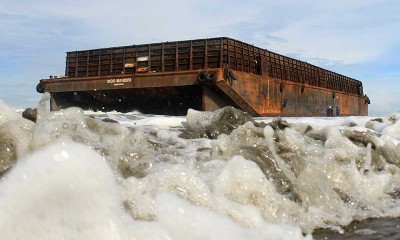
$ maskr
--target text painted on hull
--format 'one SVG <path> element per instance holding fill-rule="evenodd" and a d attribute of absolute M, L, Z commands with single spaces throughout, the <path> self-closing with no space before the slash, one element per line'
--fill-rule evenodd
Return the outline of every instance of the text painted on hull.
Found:
<path fill-rule="evenodd" d="M 109 84 L 113 84 L 115 86 L 120 86 L 126 84 L 124 83 L 128 83 L 132 82 L 132 78 L 113 78 L 115 79 L 110 79 L 106 80 L 106 83 Z"/>

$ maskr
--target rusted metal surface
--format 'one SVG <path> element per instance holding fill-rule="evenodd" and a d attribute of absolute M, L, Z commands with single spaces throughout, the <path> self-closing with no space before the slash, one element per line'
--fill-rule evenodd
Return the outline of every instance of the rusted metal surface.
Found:
<path fill-rule="evenodd" d="M 255 109 L 254 110 L 253 106 L 257 107 L 256 106 L 251 104 L 246 101 L 246 98 L 242 95 L 240 95 L 229 85 L 227 81 L 219 81 L 215 84 L 218 88 L 218 89 L 225 93 L 239 108 L 253 116 L 260 116 L 259 112 Z"/>
<path fill-rule="evenodd" d="M 302 84 L 295 82 L 274 78 L 267 76 L 260 76 L 234 71 L 237 80 L 234 81 L 230 80 L 224 81 L 256 111 L 261 116 L 325 116 L 327 108 L 331 106 L 335 108 L 338 107 L 341 111 L 342 115 L 368 115 L 368 104 L 366 103 L 367 97 L 362 95 L 345 93 L 340 91 L 333 91 L 329 89 L 318 87 L 308 84 Z"/>
<path fill-rule="evenodd" d="M 38 92 L 50 92 L 52 96 L 52 109 L 56 109 L 76 105 L 97 110 L 119 109 L 123 111 L 140 110 L 144 112 L 168 114 L 186 114 L 187 107 L 202 110 L 214 110 L 229 104 L 248 112 L 254 116 L 308 116 L 325 115 L 327 106 L 340 107 L 342 115 L 367 115 L 369 99 L 363 95 L 363 87 L 360 81 L 335 73 L 325 69 L 232 39 L 223 37 L 217 38 L 146 44 L 80 51 L 67 52 L 66 65 L 66 77 L 41 80 L 37 88 Z"/>
<path fill-rule="evenodd" d="M 45 87 L 44 91 L 51 92 L 64 92 L 79 91 L 102 90 L 119 89 L 142 88 L 156 87 L 179 86 L 184 86 L 197 84 L 197 76 L 200 71 L 188 71 L 184 72 L 162 73 L 133 74 L 129 75 L 117 75 L 93 77 L 75 78 L 61 78 L 45 80 L 41 81 Z"/>
<path fill-rule="evenodd" d="M 72 78 L 117 75 L 128 75 L 136 73 L 172 72 L 227 67 L 232 70 L 261 75 L 267 75 L 272 78 L 282 79 L 303 84 L 307 84 L 339 91 L 362 95 L 362 83 L 357 80 L 332 72 L 305 62 L 294 59 L 229 38 L 217 38 L 135 45 L 100 49 L 67 52 L 66 65 L 66 76 Z"/>

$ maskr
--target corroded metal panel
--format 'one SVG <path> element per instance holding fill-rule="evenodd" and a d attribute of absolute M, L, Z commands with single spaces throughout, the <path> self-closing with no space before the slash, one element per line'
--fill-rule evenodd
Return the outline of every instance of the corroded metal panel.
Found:
<path fill-rule="evenodd" d="M 234 71 L 237 80 L 233 81 L 227 80 L 226 83 L 237 93 L 261 116 L 325 116 L 327 108 L 330 106 L 334 108 L 339 107 L 343 115 L 365 115 L 367 112 L 367 105 L 363 104 L 365 97 L 360 95 L 344 93 L 322 88 L 307 84 L 300 84 L 295 82 L 283 81 L 280 79 L 274 79 L 267 76 L 263 76 L 252 74 L 248 74 Z"/>
<path fill-rule="evenodd" d="M 327 89 L 269 77 L 269 76 L 232 71 L 230 72 L 235 78 L 225 76 L 226 69 L 208 69 L 208 71 L 186 71 L 166 73 L 138 74 L 127 76 L 118 75 L 114 76 L 92 77 L 73 79 L 68 78 L 45 80 L 43 82 L 45 90 L 53 94 L 54 98 L 52 102 L 56 108 L 73 104 L 79 105 L 80 99 L 87 99 L 80 105 L 85 105 L 89 99 L 93 98 L 100 103 L 91 102 L 91 104 L 111 108 L 113 103 L 117 107 L 118 103 L 115 99 L 131 99 L 136 102 L 138 98 L 149 99 L 141 104 L 145 105 L 157 99 L 169 102 L 172 98 L 175 103 L 190 108 L 189 102 L 193 102 L 202 110 L 211 110 L 228 105 L 232 105 L 255 116 L 326 116 L 326 109 L 330 106 L 340 108 L 342 115 L 364 115 L 368 113 L 366 102 L 367 98 L 363 96 L 341 92 L 337 92 Z M 185 93 L 177 89 L 186 86 L 199 86 L 201 90 L 201 108 L 197 102 L 185 97 L 179 97 L 179 95 L 190 95 L 190 92 Z M 140 108 L 141 107 L 126 101 L 127 106 L 122 107 L 128 109 L 130 105 Z M 70 92 L 75 93 L 79 94 L 61 94 Z M 207 82 L 202 81 L 203 76 Z M 211 76 L 212 80 L 207 80 Z M 155 91 L 151 89 L 160 89 Z M 170 89 L 166 91 L 161 89 Z M 131 91 L 135 89 L 139 91 Z"/>
<path fill-rule="evenodd" d="M 163 72 L 175 72 L 197 70 L 205 70 L 211 68 L 226 68 L 245 73 L 267 76 L 271 78 L 319 87 L 354 94 L 363 95 L 362 82 L 327 70 L 308 63 L 278 54 L 231 38 L 221 37 L 215 38 L 144 44 L 97 49 L 67 52 L 66 63 L 66 77 L 73 78 L 120 75 L 121 77 L 138 73 L 149 74 Z"/>
<path fill-rule="evenodd" d="M 128 109 L 150 104 L 158 105 L 159 101 L 176 104 L 184 107 L 172 107 L 168 104 L 162 107 L 178 113 L 193 104 L 195 109 L 212 110 L 227 105 L 233 105 L 255 116 L 324 116 L 329 106 L 340 108 L 343 115 L 368 115 L 368 97 L 364 95 L 362 83 L 357 80 L 326 70 L 305 62 L 294 59 L 229 38 L 216 38 L 146 44 L 67 52 L 66 67 L 66 77 L 42 79 L 36 88 L 38 92 L 48 91 L 52 94 L 52 104 L 57 107 L 75 104 L 87 105 L 84 99 L 97 107 L 113 108 L 113 104 Z M 199 100 L 190 99 L 191 91 L 197 96 L 201 96 Z M 155 107 L 142 107 L 147 110 L 159 110 Z M 120 99 L 125 105 L 119 104 Z"/>
<path fill-rule="evenodd" d="M 100 90 L 121 89 L 142 88 L 155 87 L 184 86 L 198 84 L 196 80 L 199 71 L 192 71 L 190 72 L 183 72 L 159 74 L 150 74 L 122 75 L 95 77 L 90 77 L 74 79 L 68 78 L 63 78 L 47 80 L 41 80 L 45 87 L 44 91 L 51 92 L 59 92 L 82 91 Z"/>
<path fill-rule="evenodd" d="M 229 98 L 224 98 L 224 97 L 221 92 L 215 91 L 214 91 L 208 86 L 204 85 L 202 89 L 203 89 L 202 100 L 202 110 L 205 111 L 214 111 L 220 108 L 222 108 L 226 106 L 230 106 L 234 105 L 232 101 L 229 101 Z"/>

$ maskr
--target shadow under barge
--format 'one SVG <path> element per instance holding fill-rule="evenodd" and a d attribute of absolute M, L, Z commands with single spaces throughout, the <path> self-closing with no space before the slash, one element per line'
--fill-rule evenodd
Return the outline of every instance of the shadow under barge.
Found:
<path fill-rule="evenodd" d="M 41 93 L 48 91 L 51 95 L 51 111 L 74 106 L 97 111 L 111 111 L 128 112 L 137 110 L 144 113 L 171 115 L 186 115 L 188 108 L 205 111 L 212 111 L 227 106 L 233 106 L 255 116 L 326 116 L 326 110 L 329 106 L 340 108 L 341 115 L 368 115 L 369 98 L 363 93 L 362 82 L 298 60 L 294 59 L 229 38 L 228 37 L 147 44 L 67 52 L 65 77 L 52 77 L 40 80 L 36 90 Z"/>

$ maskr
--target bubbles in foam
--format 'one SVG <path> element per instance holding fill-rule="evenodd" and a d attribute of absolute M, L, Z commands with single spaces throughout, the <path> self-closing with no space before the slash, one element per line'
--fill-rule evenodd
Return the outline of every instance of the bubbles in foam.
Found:
<path fill-rule="evenodd" d="M 117 113 L 101 113 L 114 120 L 122 120 L 123 125 L 103 121 L 86 116 L 81 109 L 73 108 L 52 112 L 45 109 L 46 97 L 39 107 L 40 120 L 35 124 L 22 130 L 23 134 L 16 137 L 19 154 L 15 165 L 4 176 L 0 183 L 2 212 L 19 219 L 25 217 L 26 212 L 33 212 L 24 220 L 32 222 L 32 229 L 21 227 L 21 238 L 28 237 L 29 230 L 43 237 L 46 231 L 53 231 L 47 236 L 85 236 L 89 239 L 135 238 L 146 239 L 205 239 L 222 238 L 245 239 L 304 239 L 302 232 L 309 233 L 319 227 L 337 229 L 353 221 L 374 217 L 398 217 L 400 213 L 398 196 L 399 188 L 399 137 L 398 114 L 379 120 L 369 121 L 364 118 L 304 119 L 303 123 L 281 119 L 261 119 L 267 123 L 259 123 L 232 109 L 206 113 L 195 112 L 188 114 L 188 123 L 177 128 L 176 118 L 158 116 L 150 121 L 146 116 L 138 114 L 124 115 Z M 0 127 L 16 131 L 20 129 L 18 121 L 10 122 Z M 5 226 L 18 225 L 19 221 L 8 220 Z M 34 225 L 35 220 L 44 218 L 44 225 Z M 186 125 L 187 136 L 179 135 Z M 137 124 L 129 124 L 129 118 L 134 118 Z M 56 228 L 48 230 L 54 223 Z"/>
<path fill-rule="evenodd" d="M 125 229 L 124 217 L 125 213 L 120 208 L 121 193 L 108 166 L 98 154 L 84 146 L 70 142 L 60 142 L 50 147 L 37 152 L 28 158 L 20 160 L 17 166 L 10 171 L 0 184 L 0 204 L 1 212 L 0 216 L 2 239 L 76 239 L 80 238 L 91 239 L 115 239 L 124 236 Z"/>

